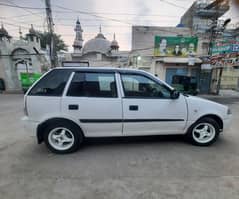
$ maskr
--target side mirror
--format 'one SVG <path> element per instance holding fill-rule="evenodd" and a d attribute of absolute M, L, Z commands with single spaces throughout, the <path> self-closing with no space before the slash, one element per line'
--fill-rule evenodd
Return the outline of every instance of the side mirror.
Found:
<path fill-rule="evenodd" d="M 173 90 L 171 93 L 171 99 L 178 99 L 180 95 L 180 92 L 176 90 Z"/>

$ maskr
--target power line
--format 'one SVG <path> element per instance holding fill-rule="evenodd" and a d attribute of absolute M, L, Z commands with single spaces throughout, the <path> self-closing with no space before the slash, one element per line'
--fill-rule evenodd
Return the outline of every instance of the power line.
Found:
<path fill-rule="evenodd" d="M 155 20 L 153 19 L 137 19 L 139 20 L 132 19 L 127 20 L 132 22 L 131 23 L 139 21 L 140 22 L 148 23 L 149 22 L 175 22 L 175 20 L 169 19 L 168 20 L 162 19 Z M 98 21 L 102 21 L 102 19 L 91 19 L 84 18 L 80 19 L 81 23 L 83 20 L 83 22 L 87 21 L 85 22 L 95 21 L 93 22 Z M 76 19 L 58 18 L 54 17 L 55 19 L 63 21 L 75 21 L 75 20 Z M 75 22 L 71 24 L 74 25 L 75 25 L 75 23 Z M 129 23 L 128 25 L 130 25 Z"/>
<path fill-rule="evenodd" d="M 45 8 L 34 7 L 30 7 L 15 5 L 3 3 L 0 3 L 1 6 L 12 7 L 16 8 L 29 9 L 40 10 L 44 10 Z"/>
<path fill-rule="evenodd" d="M 170 33 L 177 34 L 179 33 L 176 31 L 162 29 L 158 28 L 159 31 Z M 4 24 L 16 27 L 16 24 L 14 24 L 7 22 L 4 21 Z M 18 25 L 22 27 L 20 28 L 27 29 L 28 31 L 29 27 L 20 25 L 20 24 Z M 88 25 L 88 26 L 86 25 L 85 27 L 98 27 L 98 25 L 90 25 L 92 26 Z M 107 27 L 118 27 L 120 26 L 108 25 L 104 25 Z M 36 25 L 34 25 L 35 27 L 44 28 L 44 26 Z M 66 25 L 62 24 L 61 26 L 64 26 L 73 27 L 73 24 L 72 26 L 70 25 Z M 127 27 L 131 28 L 133 26 L 125 26 L 127 25 L 121 27 Z M 133 25 L 136 26 L 143 27 L 145 26 L 139 25 Z M 60 35 L 65 36 L 67 35 L 62 34 Z M 96 34 L 94 33 L 89 33 L 90 34 Z M 69 34 L 66 36 L 70 36 L 70 34 Z M 87 35 L 88 33 L 84 33 Z M 124 34 L 128 34 L 130 33 L 126 33 Z M 73 33 L 72 36 L 74 36 Z M 107 34 L 109 33 L 104 33 Z"/>
<path fill-rule="evenodd" d="M 187 8 L 176 4 L 166 0 L 160 0 L 163 2 L 172 6 L 183 9 L 185 9 L 183 10 L 187 9 Z"/>
<path fill-rule="evenodd" d="M 25 21 L 19 20 L 10 19 L 7 17 L 1 17 L 0 15 L 0 18 L 4 19 L 8 21 L 12 21 L 14 23 L 19 24 L 19 25 L 23 23 L 26 24 L 35 24 L 42 19 L 35 19 L 30 21 L 24 20 Z M 154 20 L 149 19 L 147 20 L 140 20 L 139 18 L 139 22 L 147 23 L 150 22 L 158 22 L 158 23 L 163 21 L 163 22 L 167 21 L 168 22 L 174 22 L 174 20 L 162 20 L 164 19 Z M 53 18 L 59 21 L 75 21 L 75 18 L 61 18 L 55 17 Z M 81 21 L 87 21 L 85 22 L 92 21 L 102 21 L 102 19 L 95 19 L 85 18 L 81 18 Z M 75 22 L 74 22 L 70 24 L 66 23 L 62 23 L 59 25 L 63 26 L 75 27 L 73 26 L 75 26 Z M 91 24 L 87 24 L 89 25 L 84 25 L 84 27 L 89 27 L 100 26 L 97 24 L 98 25 Z M 119 25 L 106 25 L 102 24 L 103 26 L 108 27 L 119 27 Z M 128 27 L 132 25 L 129 25 L 125 24 L 124 27 Z M 35 25 L 34 26 L 39 27 L 43 27 L 45 26 Z M 133 18 L 132 21 L 136 22 Z M 120 27 L 123 27 L 121 24 Z M 57 25 L 56 23 L 55 25 Z"/>
<path fill-rule="evenodd" d="M 97 18 L 100 18 L 109 20 L 122 23 L 128 24 L 132 25 L 132 24 L 125 21 L 120 20 L 112 18 L 102 16 L 90 13 L 91 12 L 80 11 L 82 10 L 77 10 L 73 9 L 60 6 L 55 4 L 54 6 L 65 10 L 69 10 L 74 12 L 83 14 L 93 16 Z"/>
<path fill-rule="evenodd" d="M 3 22 L 4 24 L 16 27 L 16 24 L 8 23 L 10 22 Z M 23 26 L 21 24 L 21 28 L 28 29 L 29 29 L 29 27 Z"/>
<path fill-rule="evenodd" d="M 15 6 L 22 9 L 27 12 L 38 17 L 40 16 L 41 18 L 42 16 L 39 15 L 34 13 L 31 11 L 27 9 L 16 4 L 10 0 L 6 0 L 10 3 L 11 3 L 11 5 Z"/>
<path fill-rule="evenodd" d="M 29 30 L 30 26 L 30 25 L 29 23 L 29 27 L 22 25 L 22 23 L 17 24 L 15 24 L 19 22 L 15 22 L 12 20 L 10 20 L 14 23 L 9 23 L 9 19 L 8 21 L 2 21 L 3 23 L 4 24 L 16 27 L 17 26 L 21 26 L 21 28 Z M 34 24 L 34 26 L 40 28 L 44 28 L 44 26 L 42 26 Z"/>
<path fill-rule="evenodd" d="M 41 14 L 42 13 L 43 15 L 43 12 L 34 12 L 36 13 L 26 14 L 20 15 L 10 16 L 6 17 L 9 19 L 10 18 L 19 18 L 28 16 L 32 16 L 32 14 Z"/>
<path fill-rule="evenodd" d="M 118 13 L 102 12 L 88 12 L 88 13 L 100 15 L 117 15 L 122 16 L 120 15 L 125 16 L 134 16 L 149 17 L 168 17 L 177 18 L 181 16 L 171 15 L 155 14 L 145 14 L 129 13 Z M 68 11 L 54 10 L 54 12 L 59 13 L 72 13 L 72 11 Z"/>

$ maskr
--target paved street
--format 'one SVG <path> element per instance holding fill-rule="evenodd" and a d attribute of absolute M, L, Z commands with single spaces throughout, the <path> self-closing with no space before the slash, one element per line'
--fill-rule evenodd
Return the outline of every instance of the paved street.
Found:
<path fill-rule="evenodd" d="M 89 140 L 77 153 L 66 155 L 56 155 L 49 152 L 44 145 L 37 145 L 35 139 L 31 137 L 24 131 L 20 119 L 23 114 L 23 95 L 0 95 L 0 199 L 57 199 L 61 198 L 78 199 L 131 199 L 135 198 L 156 199 L 179 199 L 183 198 L 190 199 L 239 199 L 239 97 L 214 97 L 213 99 L 229 105 L 233 112 L 233 122 L 231 128 L 221 136 L 217 143 L 210 147 L 196 147 L 186 143 L 179 137 L 158 136 L 160 137 L 129 139 L 101 139 Z"/>

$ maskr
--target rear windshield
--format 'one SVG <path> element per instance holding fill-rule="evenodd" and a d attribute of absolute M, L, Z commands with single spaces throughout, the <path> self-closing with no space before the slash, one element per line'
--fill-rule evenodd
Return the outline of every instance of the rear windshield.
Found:
<path fill-rule="evenodd" d="M 68 79 L 72 71 L 70 70 L 66 70 L 63 69 L 59 70 L 53 70 L 51 71 L 41 79 L 40 80 L 30 91 L 28 95 L 35 96 L 61 96 L 62 94 Z"/>

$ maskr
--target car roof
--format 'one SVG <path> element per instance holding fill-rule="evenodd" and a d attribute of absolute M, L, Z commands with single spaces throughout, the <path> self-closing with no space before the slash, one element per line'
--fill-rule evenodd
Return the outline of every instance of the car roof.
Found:
<path fill-rule="evenodd" d="M 90 72 L 105 72 L 112 73 L 116 72 L 128 74 L 127 73 L 137 74 L 141 74 L 157 81 L 158 82 L 162 83 L 162 81 L 158 78 L 154 76 L 148 72 L 147 72 L 143 70 L 134 69 L 124 68 L 105 67 L 104 67 L 57 67 L 52 70 L 71 70 L 73 72 L 79 71 Z M 167 84 L 168 87 L 173 90 L 173 88 L 169 85 Z M 165 85 L 165 82 L 164 83 Z"/>
<path fill-rule="evenodd" d="M 129 73 L 133 72 L 140 73 L 144 73 L 145 71 L 135 69 L 123 68 L 106 67 L 57 67 L 53 69 L 56 70 L 62 70 L 62 69 L 66 70 L 79 71 L 90 71 L 94 72 L 92 71 L 99 72 L 118 72 Z"/>

